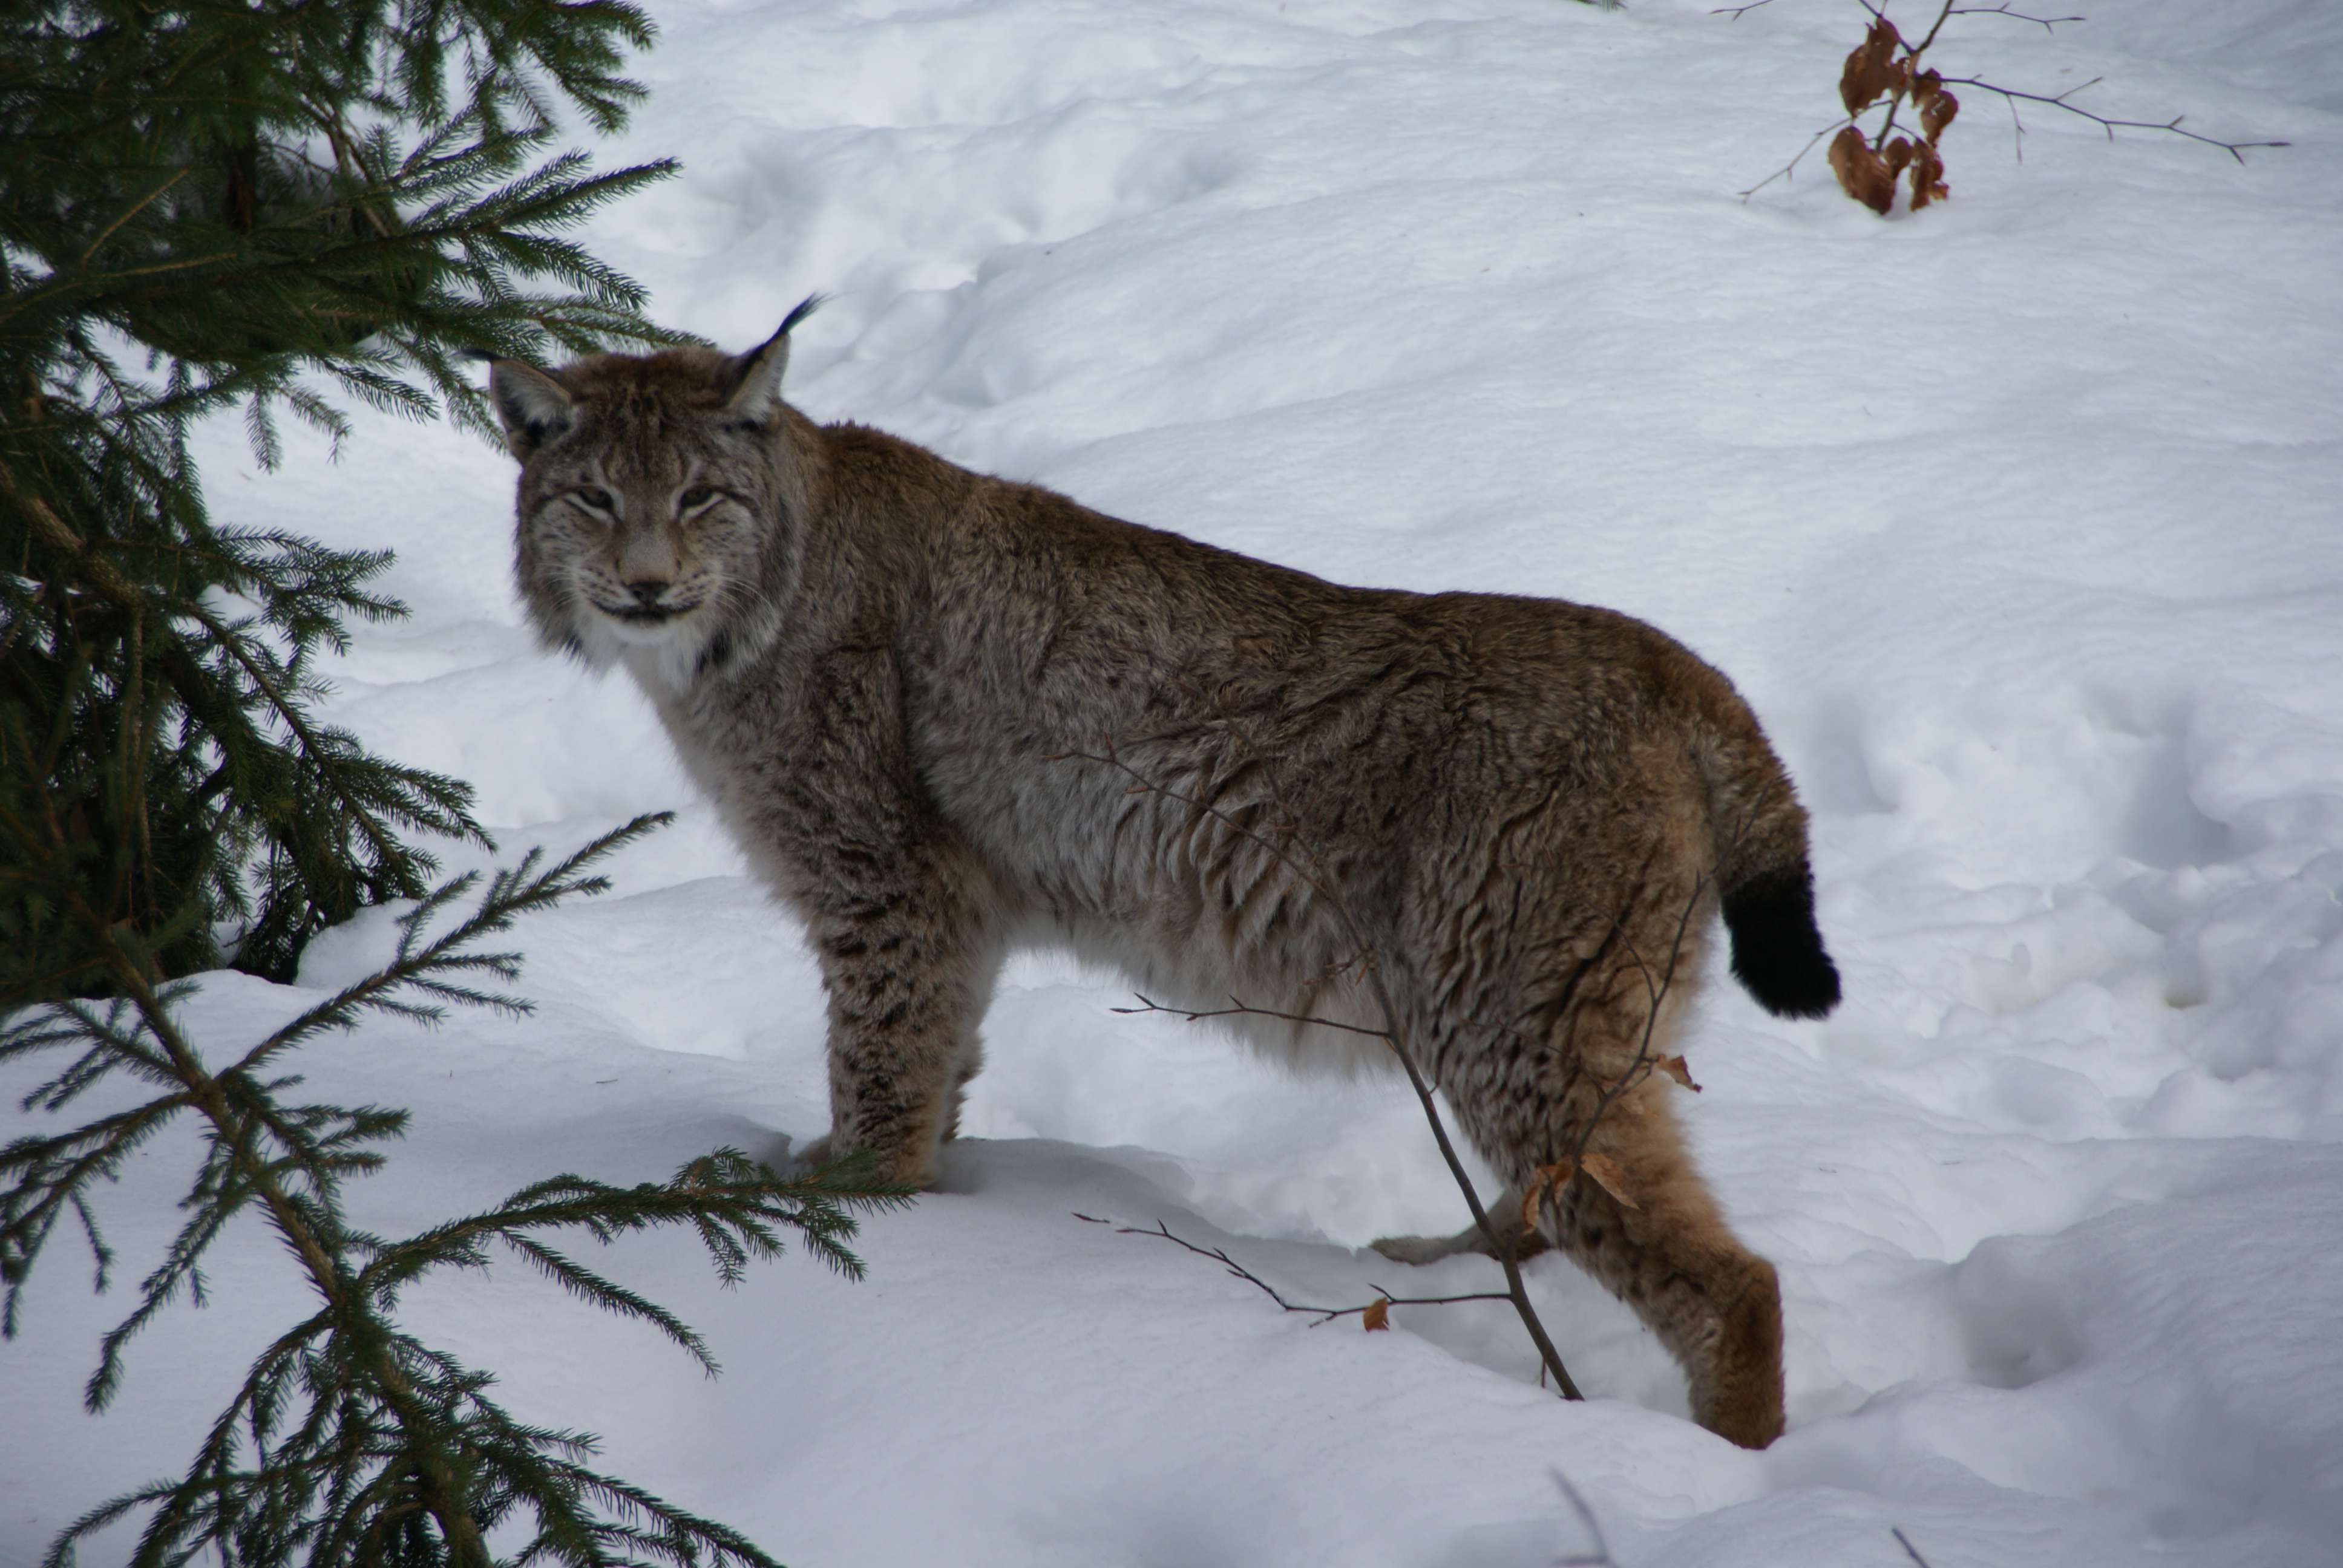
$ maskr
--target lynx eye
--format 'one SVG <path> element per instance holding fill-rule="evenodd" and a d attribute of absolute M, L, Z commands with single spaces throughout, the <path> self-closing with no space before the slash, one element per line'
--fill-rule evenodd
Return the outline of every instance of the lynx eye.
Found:
<path fill-rule="evenodd" d="M 719 492 L 712 487 L 705 486 L 696 486 L 684 491 L 678 498 L 679 512 L 685 513 L 696 511 L 708 505 L 717 498 Z"/>
<path fill-rule="evenodd" d="M 607 490 L 597 487 L 585 487 L 569 492 L 567 498 L 590 512 L 607 518 L 615 518 L 617 510 L 616 498 Z"/>

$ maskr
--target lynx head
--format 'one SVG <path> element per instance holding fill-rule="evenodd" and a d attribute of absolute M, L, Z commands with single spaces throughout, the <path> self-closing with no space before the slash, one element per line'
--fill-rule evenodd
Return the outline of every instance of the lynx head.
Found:
<path fill-rule="evenodd" d="M 793 579 L 801 495 L 780 388 L 791 330 L 820 301 L 801 303 L 765 345 L 734 357 L 688 347 L 641 357 L 596 355 L 550 373 L 510 358 L 493 362 L 489 391 L 519 462 L 516 576 L 530 618 L 544 643 L 571 651 L 597 668 L 623 661 L 639 676 L 679 687 L 769 640 L 779 628 L 780 604 Z"/>

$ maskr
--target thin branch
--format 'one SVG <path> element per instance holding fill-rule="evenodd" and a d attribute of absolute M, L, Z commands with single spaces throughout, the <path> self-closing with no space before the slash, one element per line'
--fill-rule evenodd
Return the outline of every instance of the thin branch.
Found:
<path fill-rule="evenodd" d="M 1611 1568 L 1614 1562 L 1598 1522 L 1586 1500 L 1567 1476 L 1557 1469 L 1549 1473 L 1558 1487 L 1564 1493 L 1596 1547 L 1594 1554 L 1580 1553 L 1554 1560 L 1547 1568 Z"/>
<path fill-rule="evenodd" d="M 1287 1312 L 1314 1315 L 1313 1328 L 1342 1317 L 1364 1313 L 1378 1303 L 1373 1302 L 1345 1308 L 1330 1308 L 1290 1302 L 1269 1282 L 1234 1261 L 1223 1249 L 1201 1247 L 1175 1234 L 1160 1219 L 1152 1228 L 1117 1226 L 1116 1234 L 1152 1236 L 1168 1241 L 1190 1252 L 1222 1263 L 1232 1275 L 1259 1288 Z M 1399 1296 L 1376 1284 L 1379 1302 L 1385 1306 L 1454 1304 L 1466 1302 L 1511 1300 L 1506 1292 L 1482 1292 L 1423 1298 Z M 1075 1217 L 1094 1223 L 1111 1223 L 1079 1212 Z"/>
<path fill-rule="evenodd" d="M 191 170 L 182 167 L 126 208 L 93 240 L 78 259 L 77 265 L 85 266 L 96 253 L 123 225 L 187 176 Z"/>
<path fill-rule="evenodd" d="M 1797 164 L 1825 139 L 1855 122 L 1853 116 L 1836 121 L 1815 134 L 1806 145 L 1782 168 L 1737 195 L 1745 203 L 1758 191 L 1778 179 L 1785 180 L 1791 176 Z"/>
<path fill-rule="evenodd" d="M 1958 7 L 1948 13 L 1955 15 L 1980 15 L 2006 16 L 2011 19 L 2043 25 L 2046 31 L 2055 35 L 2055 26 L 2063 24 L 2080 24 L 2087 19 L 2080 15 L 2074 15 L 2051 18 L 2039 17 L 2016 12 L 2011 8 L 2011 5 L 2006 0 L 2004 4 L 1990 7 Z"/>
<path fill-rule="evenodd" d="M 1211 1020 L 1235 1016 L 1260 1017 L 1342 1030 L 1391 1042 L 1393 1035 L 1386 1030 L 1374 1029 L 1313 1015 L 1296 1014 L 1243 1004 L 1232 999 L 1230 1008 L 1192 1010 L 1154 1002 L 1142 993 L 1135 993 L 1142 1006 L 1110 1009 L 1118 1015 L 1172 1014 L 1191 1022 Z"/>
<path fill-rule="evenodd" d="M 1917 45 L 1906 45 L 1906 58 L 1916 67 L 1919 56 L 1932 45 L 1946 22 L 1956 13 L 1954 0 L 1946 0 L 1938 17 Z M 1884 15 L 1884 12 L 1875 12 L 1875 15 Z"/>
<path fill-rule="evenodd" d="M 2112 118 L 2066 101 L 2073 95 L 2105 80 L 2098 76 L 2056 95 L 2042 95 L 2003 87 L 1979 78 L 1945 78 L 1945 85 L 1968 85 L 2000 95 L 2006 100 L 2043 104 L 2081 116 L 2101 126 L 2111 142 L 2117 127 L 2166 132 L 2224 150 L 2243 165 L 2243 150 L 2284 148 L 2293 145 L 2286 141 L 2227 141 L 2184 128 L 2181 122 L 2186 116 L 2177 116 L 2167 122 L 2150 122 Z"/>
<path fill-rule="evenodd" d="M 1891 1533 L 1918 1568 L 1932 1568 L 1899 1527 L 1891 1526 Z"/>

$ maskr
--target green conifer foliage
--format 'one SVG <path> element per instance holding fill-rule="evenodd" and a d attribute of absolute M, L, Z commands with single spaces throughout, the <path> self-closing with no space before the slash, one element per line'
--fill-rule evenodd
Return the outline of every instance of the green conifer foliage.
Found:
<path fill-rule="evenodd" d="M 346 621 L 404 613 L 370 587 L 391 558 L 213 521 L 186 442 L 196 419 L 239 407 L 257 457 L 273 464 L 283 413 L 341 437 L 335 396 L 495 431 L 458 365 L 468 350 L 525 357 L 670 340 L 641 317 L 642 292 L 562 236 L 600 204 L 671 171 L 662 163 L 595 176 L 577 153 L 548 155 L 560 104 L 607 132 L 641 94 L 618 67 L 651 33 L 643 13 L 619 0 L 35 0 L 0 7 L 0 1069 L 41 1068 L 23 1107 L 72 1124 L 0 1147 L 0 1337 L 15 1333 L 25 1283 L 60 1222 L 87 1241 L 104 1291 L 114 1264 L 92 1197 L 166 1125 L 193 1123 L 202 1150 L 177 1232 L 106 1343 L 85 1402 L 101 1410 L 120 1385 L 127 1343 L 171 1303 L 201 1292 L 207 1249 L 238 1215 L 264 1216 L 304 1270 L 317 1306 L 262 1354 L 185 1473 L 96 1506 L 53 1543 L 50 1568 L 113 1524 L 143 1520 L 131 1561 L 143 1568 L 215 1559 L 231 1568 L 491 1568 L 492 1563 L 777 1568 L 750 1541 L 592 1467 L 594 1438 L 518 1422 L 491 1396 L 494 1379 L 407 1334 L 395 1315 L 401 1287 L 429 1273 L 515 1258 L 588 1303 L 649 1324 L 713 1372 L 709 1349 L 678 1316 L 556 1248 L 563 1232 L 601 1243 L 657 1227 L 689 1227 L 728 1284 L 793 1232 L 808 1251 L 851 1276 L 855 1212 L 910 1201 L 853 1161 L 789 1177 L 720 1148 L 661 1182 L 623 1187 L 565 1173 L 405 1240 L 367 1235 L 345 1219 L 343 1183 L 377 1170 L 406 1111 L 294 1101 L 287 1059 L 313 1039 L 381 1012 L 431 1020 L 447 1003 L 525 1012 L 526 1000 L 490 988 L 518 972 L 518 954 L 481 947 L 522 914 L 607 886 L 589 868 L 658 824 L 643 818 L 561 861 L 430 885 L 418 833 L 485 840 L 462 783 L 382 759 L 315 718 L 319 654 L 342 647 Z M 307 936 L 367 904 L 413 898 L 392 962 L 254 1043 L 195 1040 L 175 1006 L 229 940 L 237 967 L 286 980 Z"/>
<path fill-rule="evenodd" d="M 238 407 L 260 460 L 275 463 L 284 413 L 340 437 L 335 393 L 421 417 L 442 408 L 485 433 L 490 421 L 459 369 L 465 350 L 521 355 L 667 340 L 641 317 L 642 292 L 564 236 L 598 205 L 671 172 L 664 163 L 594 175 L 580 154 L 549 152 L 559 106 L 611 130 L 642 90 L 619 74 L 623 51 L 650 40 L 643 12 L 618 0 L 36 0 L 0 15 L 0 1012 L 35 1000 L 121 992 L 125 972 L 155 982 L 218 962 L 224 938 L 238 968 L 285 980 L 309 934 L 367 904 L 424 894 L 433 862 L 410 839 L 432 833 L 486 841 L 461 782 L 370 755 L 354 737 L 315 721 L 318 652 L 341 647 L 346 621 L 404 613 L 369 586 L 390 559 L 212 520 L 186 441 L 194 419 Z"/>
<path fill-rule="evenodd" d="M 518 1422 L 491 1395 L 494 1379 L 406 1332 L 396 1317 L 401 1289 L 430 1274 L 516 1258 L 583 1302 L 656 1329 L 712 1374 L 717 1365 L 702 1339 L 672 1312 L 553 1245 L 563 1231 L 604 1244 L 649 1229 L 690 1229 L 728 1285 L 782 1250 L 785 1232 L 841 1273 L 859 1278 L 855 1211 L 907 1204 L 910 1191 L 873 1184 L 867 1159 L 786 1178 L 729 1147 L 687 1163 L 669 1182 L 621 1187 L 568 1173 L 535 1183 L 487 1210 L 393 1241 L 356 1230 L 345 1217 L 343 1185 L 382 1167 L 381 1146 L 406 1128 L 405 1111 L 295 1101 L 289 1060 L 304 1044 L 380 1013 L 433 1022 L 450 1003 L 522 1014 L 530 1004 L 494 987 L 518 976 L 518 954 L 482 948 L 524 914 L 608 889 L 595 864 L 666 820 L 644 817 L 548 868 L 536 852 L 486 881 L 470 872 L 435 890 L 398 920 L 401 936 L 390 963 L 239 1050 L 210 1053 L 179 1027 L 175 1002 L 194 982 L 151 982 L 131 969 L 112 1000 L 69 1000 L 0 1020 L 0 1068 L 45 1063 L 25 1108 L 62 1114 L 104 1085 L 116 1107 L 61 1132 L 17 1138 L 0 1151 L 0 1332 L 15 1334 L 25 1282 L 61 1221 L 86 1241 L 104 1290 L 116 1261 L 91 1200 L 167 1125 L 193 1121 L 202 1150 L 176 1236 L 139 1285 L 137 1306 L 106 1335 L 85 1402 L 103 1411 L 121 1385 L 126 1345 L 174 1302 L 205 1293 L 202 1263 L 211 1244 L 239 1214 L 264 1215 L 307 1276 L 316 1309 L 263 1351 L 180 1480 L 153 1483 L 89 1510 L 54 1542 L 44 1568 L 74 1568 L 77 1546 L 113 1524 L 141 1518 L 133 1568 L 175 1568 L 201 1557 L 235 1568 L 504 1568 L 547 1562 L 576 1568 L 779 1568 L 749 1540 L 593 1467 L 594 1437 Z M 153 1097 L 122 1105 L 127 1084 L 149 1085 Z"/>

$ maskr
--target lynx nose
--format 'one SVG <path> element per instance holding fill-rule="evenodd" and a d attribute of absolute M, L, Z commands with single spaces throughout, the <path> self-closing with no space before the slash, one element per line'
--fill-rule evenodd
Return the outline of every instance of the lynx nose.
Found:
<path fill-rule="evenodd" d="M 670 585 L 667 580 L 654 578 L 631 581 L 625 585 L 634 596 L 639 608 L 658 608 L 659 599 Z"/>

